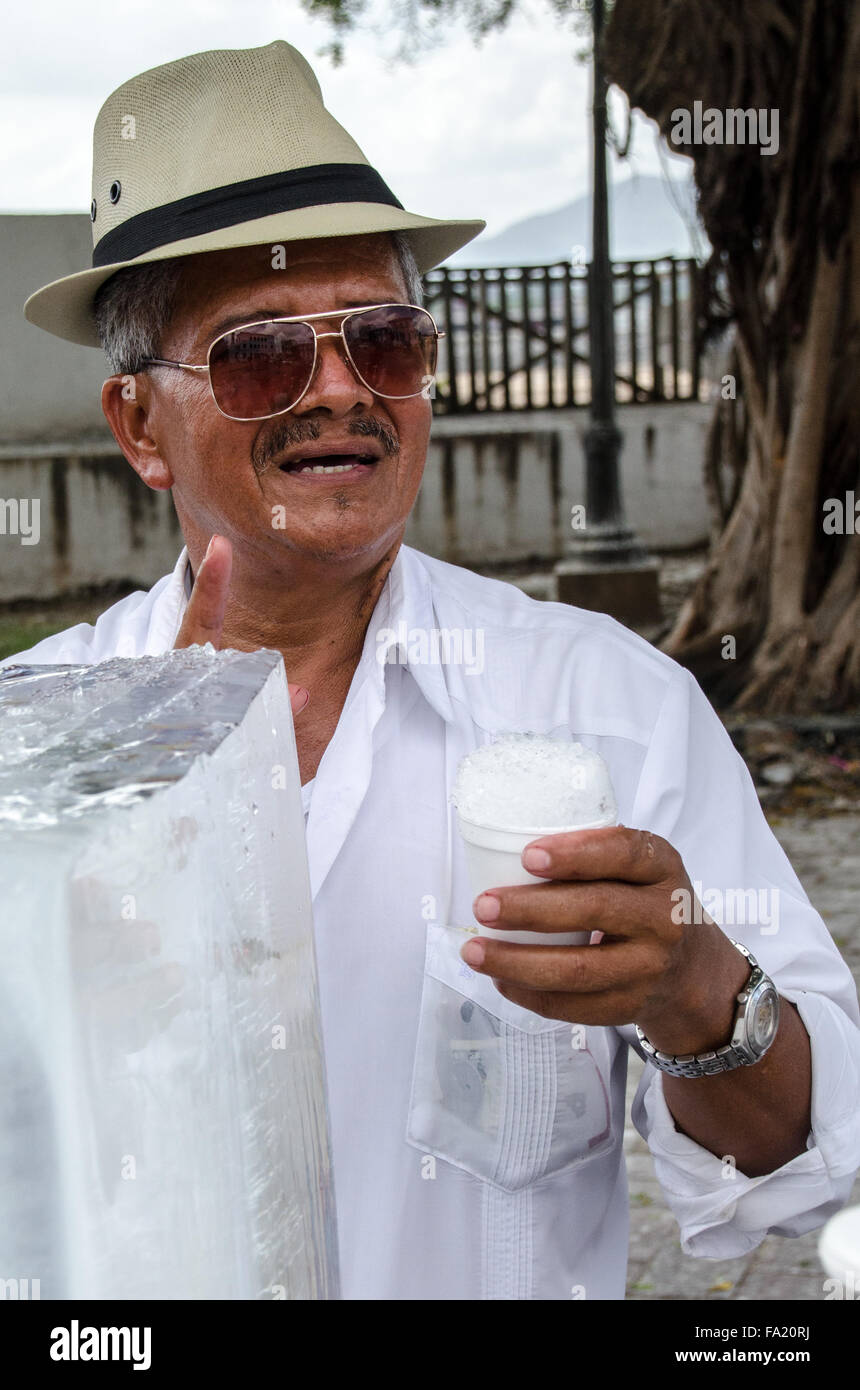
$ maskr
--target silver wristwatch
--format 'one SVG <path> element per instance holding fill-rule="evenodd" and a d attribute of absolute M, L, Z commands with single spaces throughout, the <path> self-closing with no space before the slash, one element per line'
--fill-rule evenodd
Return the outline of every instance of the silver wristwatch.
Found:
<path fill-rule="evenodd" d="M 738 1005 L 730 1041 L 724 1046 L 697 1054 L 672 1056 L 658 1050 L 648 1041 L 640 1027 L 636 1025 L 637 1036 L 649 1062 L 662 1071 L 674 1076 L 696 1078 L 720 1073 L 755 1064 L 765 1055 L 777 1034 L 779 1019 L 779 996 L 775 986 L 746 947 L 731 938 L 727 938 L 749 961 L 751 971 L 748 981 L 737 997 Z"/>

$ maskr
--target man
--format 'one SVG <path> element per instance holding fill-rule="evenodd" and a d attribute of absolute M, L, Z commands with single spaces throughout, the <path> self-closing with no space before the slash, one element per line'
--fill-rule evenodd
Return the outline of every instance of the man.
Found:
<path fill-rule="evenodd" d="M 13 660 L 89 663 L 196 643 L 281 650 L 290 679 L 305 805 L 331 1115 L 343 1290 L 346 1298 L 622 1298 L 628 1235 L 622 1143 L 628 1046 L 650 1059 L 633 1108 L 689 1253 L 724 1258 L 750 1251 L 770 1229 L 790 1236 L 817 1227 L 846 1201 L 860 1157 L 860 1033 L 853 981 L 763 819 L 749 776 L 699 689 L 682 669 L 606 617 L 530 600 L 514 588 L 418 554 L 401 543 L 423 470 L 430 427 L 436 328 L 421 311 L 419 274 L 476 234 L 481 224 L 440 223 L 405 212 L 323 106 L 314 75 L 296 51 L 280 42 L 255 50 L 198 54 L 132 80 L 108 100 L 95 125 L 94 268 L 44 288 L 26 303 L 28 318 L 62 337 L 108 348 L 116 374 L 103 385 L 102 407 L 124 455 L 150 488 L 171 488 L 186 543 L 172 576 Z M 518 946 L 462 933 L 474 910 L 449 798 L 458 759 L 496 733 L 527 730 L 585 741 L 607 759 L 623 826 L 538 838 L 523 859 L 544 884 L 492 890 L 473 904 L 478 920 L 501 928 L 602 932 L 589 947 Z M 397 644 L 401 632 L 482 634 L 485 668 L 417 660 Z M 767 896 L 767 917 L 731 921 L 731 936 L 698 910 L 691 879 L 715 894 Z M 134 116 L 134 141 L 120 130 Z"/>

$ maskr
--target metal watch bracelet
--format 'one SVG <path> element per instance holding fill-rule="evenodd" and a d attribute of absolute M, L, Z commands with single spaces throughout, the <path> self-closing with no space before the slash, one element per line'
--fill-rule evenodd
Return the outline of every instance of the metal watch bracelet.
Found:
<path fill-rule="evenodd" d="M 733 1026 L 732 1041 L 723 1046 L 696 1054 L 671 1055 L 658 1050 L 648 1040 L 639 1025 L 635 1025 L 637 1036 L 649 1062 L 661 1071 L 677 1077 L 696 1078 L 720 1074 L 753 1064 L 761 1059 L 768 1047 L 753 1057 L 747 1056 L 735 1043 L 739 1022 L 742 1018 L 746 1005 L 763 981 L 771 982 L 750 951 L 732 938 L 727 938 L 749 960 L 751 972 L 746 984 L 737 996 L 738 1005 Z"/>

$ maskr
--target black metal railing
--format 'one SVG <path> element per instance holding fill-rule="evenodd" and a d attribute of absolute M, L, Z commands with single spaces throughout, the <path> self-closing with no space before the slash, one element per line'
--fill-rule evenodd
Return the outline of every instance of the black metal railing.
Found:
<path fill-rule="evenodd" d="M 588 406 L 591 389 L 588 356 L 588 267 L 567 261 L 538 267 L 436 268 L 424 277 L 426 306 L 447 334 L 441 343 L 434 409 L 437 414 Z M 702 351 L 698 332 L 701 267 L 694 259 L 669 258 L 613 263 L 616 355 L 616 394 L 618 402 L 692 401 L 703 399 Z"/>

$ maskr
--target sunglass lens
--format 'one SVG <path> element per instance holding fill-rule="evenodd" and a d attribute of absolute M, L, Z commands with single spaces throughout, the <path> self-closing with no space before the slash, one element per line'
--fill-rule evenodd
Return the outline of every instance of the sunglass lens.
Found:
<path fill-rule="evenodd" d="M 415 307 L 395 305 L 372 309 L 356 314 L 347 320 L 344 327 L 345 338 L 355 367 L 369 388 L 380 395 L 394 398 L 417 395 L 430 384 L 435 372 L 437 348 L 437 333 L 432 319 L 426 311 Z"/>
<path fill-rule="evenodd" d="M 299 400 L 310 380 L 314 359 L 314 334 L 309 324 L 260 323 L 235 330 L 224 335 L 213 344 L 209 358 L 212 391 L 219 408 L 228 416 L 241 419 L 263 418 L 287 410 Z"/>

